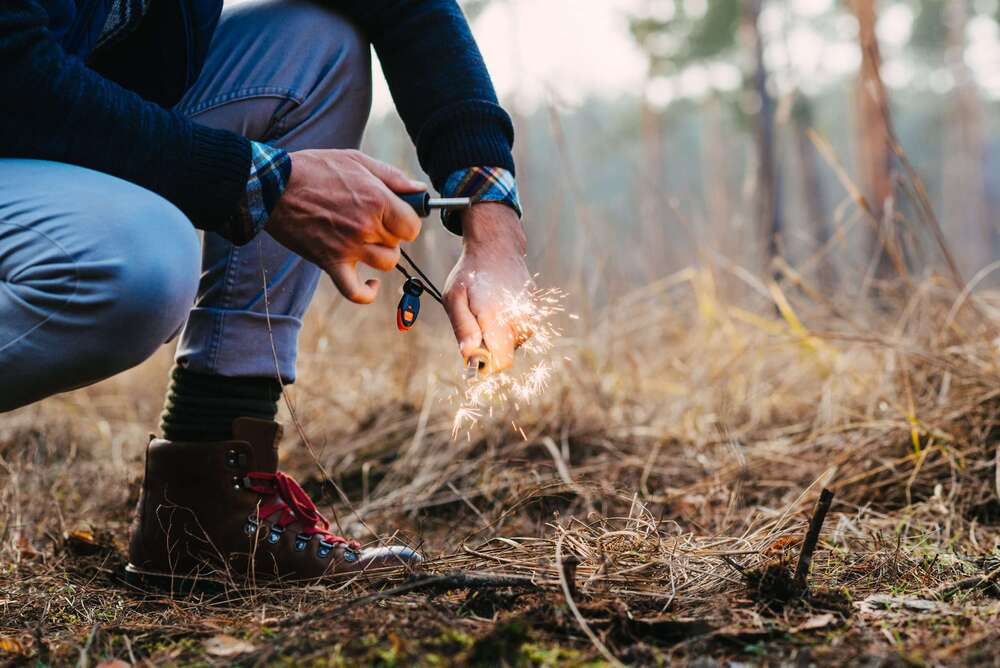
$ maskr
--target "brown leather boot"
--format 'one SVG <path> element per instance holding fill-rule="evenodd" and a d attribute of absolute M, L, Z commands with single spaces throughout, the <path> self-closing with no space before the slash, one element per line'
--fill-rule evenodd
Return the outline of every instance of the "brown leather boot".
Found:
<path fill-rule="evenodd" d="M 133 580 L 158 584 L 188 584 L 201 580 L 229 582 L 276 580 L 289 581 L 315 580 L 364 572 L 373 575 L 394 567 L 415 565 L 423 559 L 412 549 L 402 546 L 361 549 L 359 544 L 329 532 L 329 524 L 294 478 L 277 471 L 277 446 L 282 427 L 274 422 L 240 417 L 234 422 L 232 441 L 183 443 L 154 439 L 148 444 L 145 476 L 132 529 L 127 570 Z"/>

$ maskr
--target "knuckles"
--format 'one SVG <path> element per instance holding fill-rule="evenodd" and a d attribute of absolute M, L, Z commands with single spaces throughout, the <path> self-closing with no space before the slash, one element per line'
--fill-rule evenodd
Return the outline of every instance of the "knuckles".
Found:
<path fill-rule="evenodd" d="M 377 234 L 379 226 L 375 218 L 369 216 L 365 216 L 362 222 L 356 229 L 356 239 L 361 240 L 366 240 L 374 238 Z"/>

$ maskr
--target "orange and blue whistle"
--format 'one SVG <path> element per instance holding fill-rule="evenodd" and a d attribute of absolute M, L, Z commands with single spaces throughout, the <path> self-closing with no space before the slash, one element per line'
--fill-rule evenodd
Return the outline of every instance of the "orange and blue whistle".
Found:
<path fill-rule="evenodd" d="M 422 283 L 419 279 L 410 277 L 406 280 L 403 286 L 403 293 L 401 298 L 397 307 L 397 326 L 400 331 L 407 331 L 413 327 L 419 314 L 420 308 L 420 296 L 425 289 Z"/>

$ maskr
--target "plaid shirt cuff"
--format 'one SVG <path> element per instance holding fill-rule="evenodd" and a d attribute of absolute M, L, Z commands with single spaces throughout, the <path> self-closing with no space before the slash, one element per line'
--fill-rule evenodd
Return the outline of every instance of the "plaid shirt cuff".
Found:
<path fill-rule="evenodd" d="M 522 212 L 515 178 L 508 170 L 497 167 L 470 167 L 452 173 L 446 181 L 441 194 L 445 197 L 472 197 L 475 202 L 498 202 L 503 203 L 514 209 L 520 219 Z M 457 235 L 462 235 L 461 217 L 457 211 L 442 211 L 442 222 L 447 229 Z"/>
<path fill-rule="evenodd" d="M 288 183 L 291 173 L 291 159 L 286 151 L 251 140 L 251 165 L 244 198 L 230 224 L 230 241 L 236 245 L 241 245 L 250 241 L 262 230 Z"/>

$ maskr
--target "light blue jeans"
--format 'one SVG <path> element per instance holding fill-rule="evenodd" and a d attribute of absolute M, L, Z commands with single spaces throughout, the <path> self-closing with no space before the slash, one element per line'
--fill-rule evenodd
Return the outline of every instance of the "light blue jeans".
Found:
<path fill-rule="evenodd" d="M 112 176 L 71 165 L 37 160 L 0 159 L 0 411 L 9 410 L 60 392 L 94 383 L 140 363 L 181 330 L 177 362 L 192 370 L 235 377 L 274 376 L 274 362 L 264 312 L 262 266 L 268 278 L 268 303 L 280 371 L 286 382 L 294 380 L 297 340 L 303 316 L 322 272 L 265 235 L 238 248 L 209 232 L 200 250 L 197 232 L 179 210 L 156 194 Z M 200 79 L 179 104 L 178 110 L 201 124 L 227 129 L 290 151 L 308 148 L 353 148 L 359 145 L 371 104 L 370 55 L 368 43 L 353 26 L 331 11 L 303 0 L 264 0 L 225 10 Z"/>

